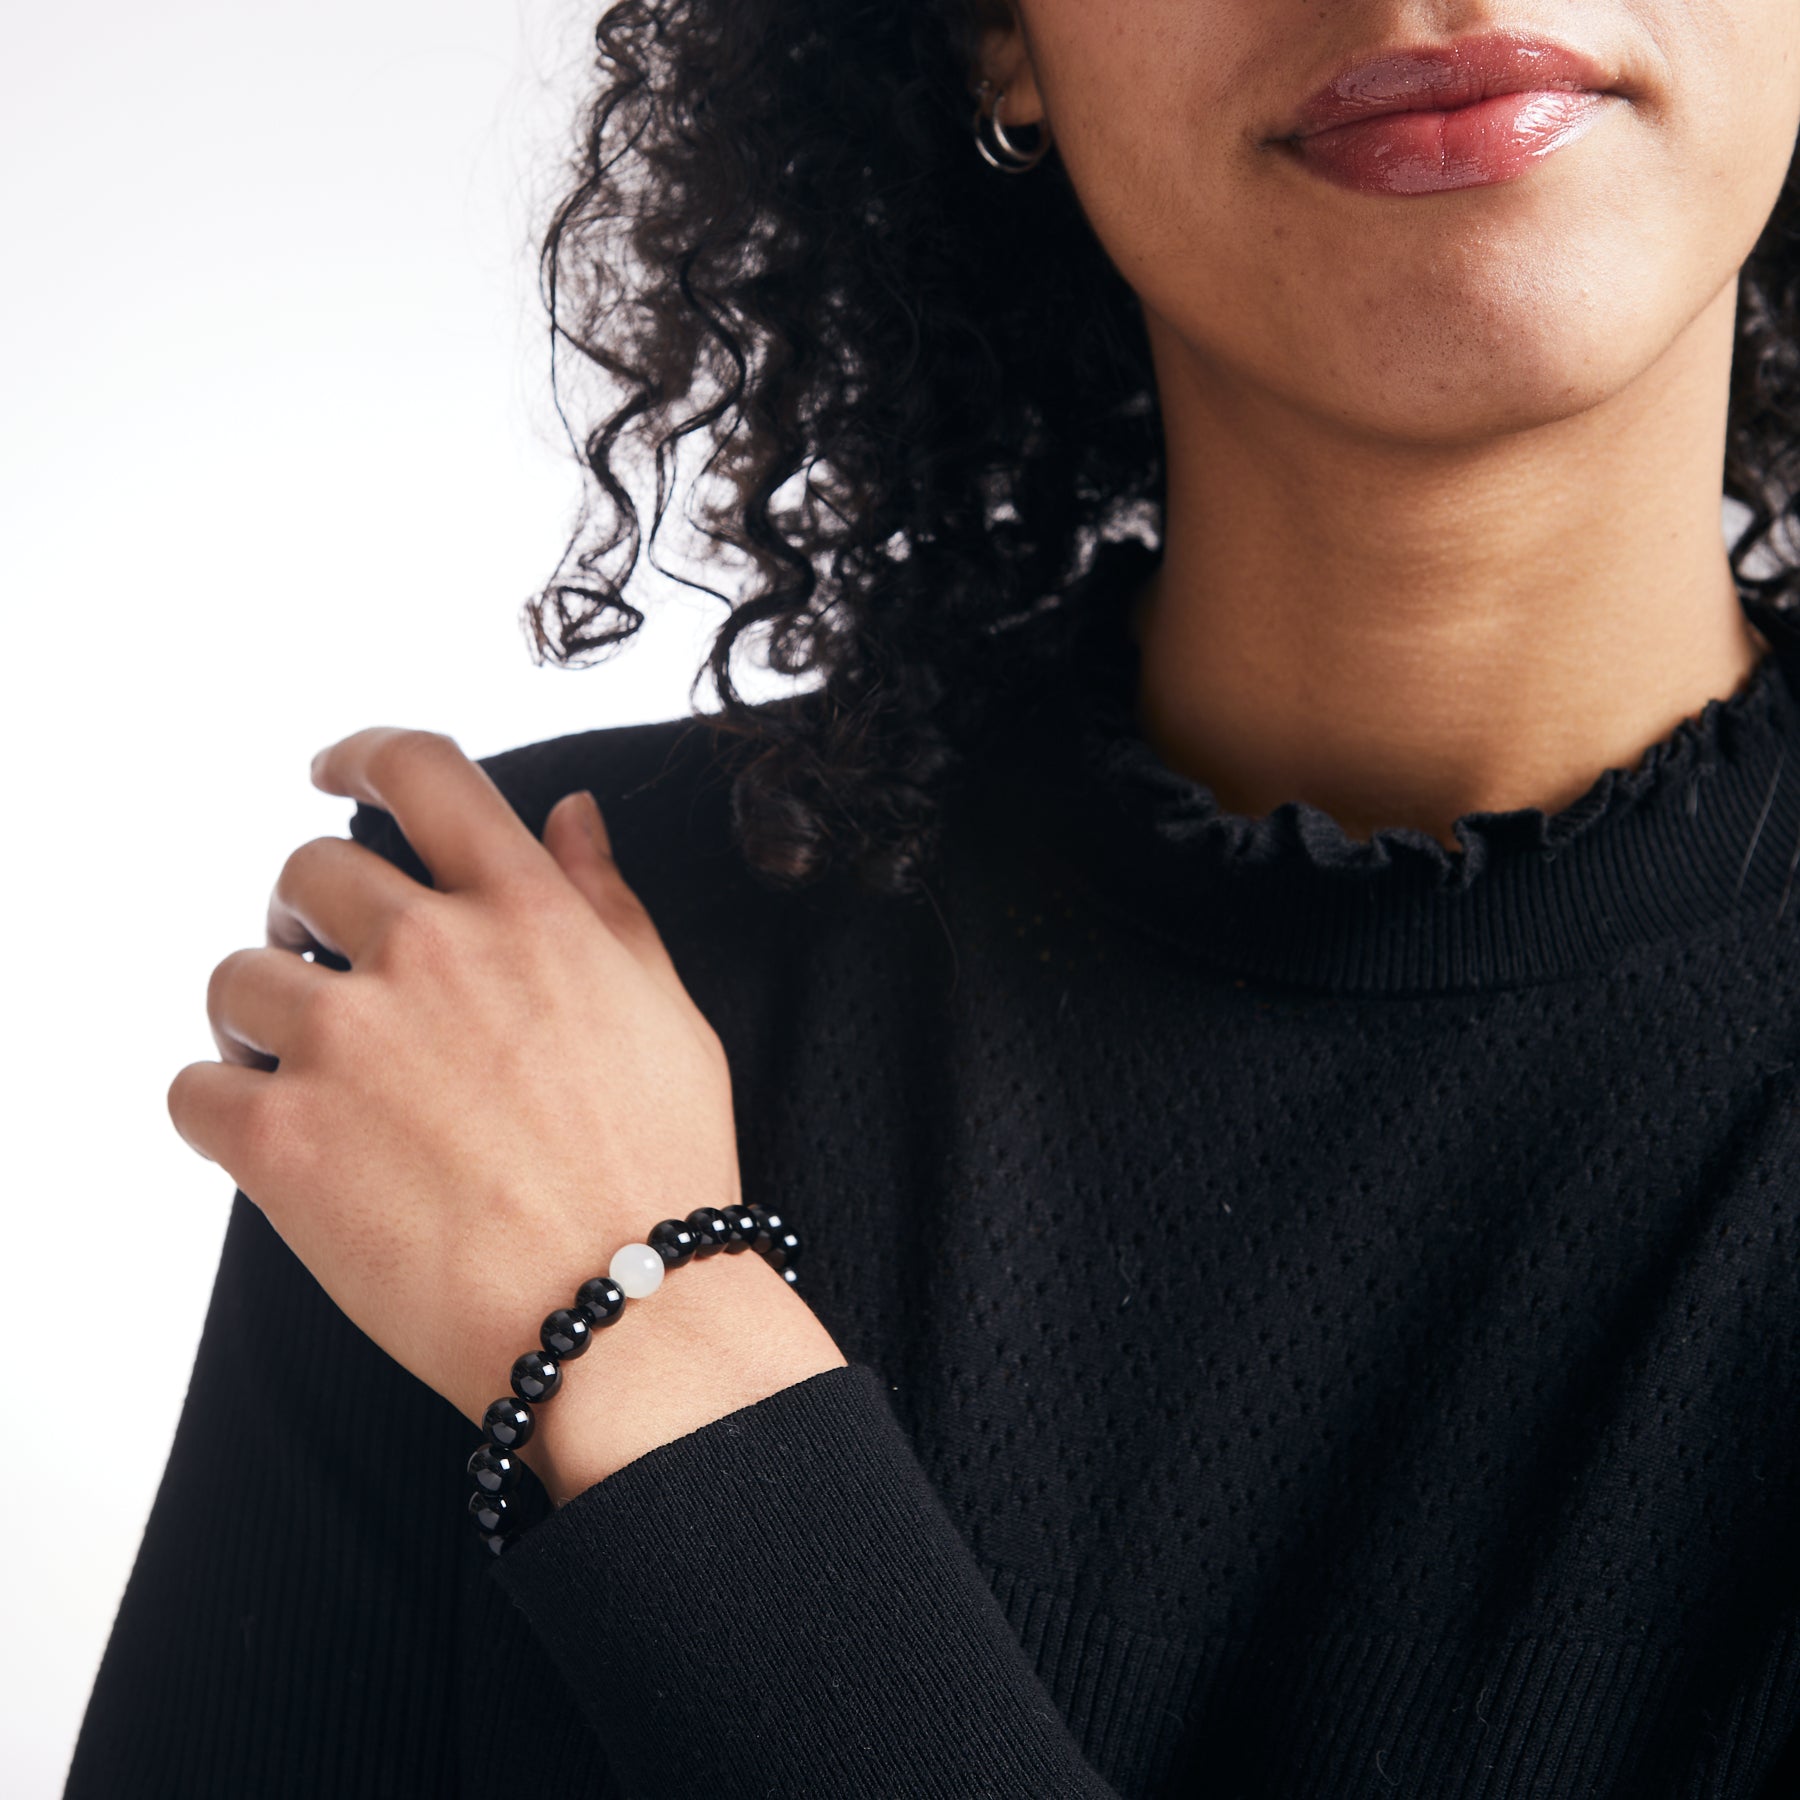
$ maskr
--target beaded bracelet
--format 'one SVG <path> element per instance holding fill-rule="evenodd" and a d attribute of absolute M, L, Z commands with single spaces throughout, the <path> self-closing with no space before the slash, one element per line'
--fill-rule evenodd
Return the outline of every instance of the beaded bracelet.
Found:
<path fill-rule="evenodd" d="M 511 1394 L 492 1401 L 483 1415 L 484 1440 L 469 1457 L 466 1469 L 476 1483 L 467 1508 L 482 1544 L 496 1556 L 506 1548 L 520 1511 L 513 1494 L 524 1468 L 516 1454 L 535 1433 L 534 1405 L 555 1397 L 563 1382 L 562 1364 L 585 1353 L 596 1331 L 615 1322 L 628 1299 L 646 1298 L 661 1285 L 665 1271 L 696 1258 L 755 1249 L 795 1286 L 801 1239 L 778 1212 L 758 1205 L 725 1207 L 701 1206 L 682 1219 L 663 1219 L 641 1241 L 625 1244 L 612 1255 L 608 1274 L 582 1282 L 571 1305 L 549 1313 L 540 1327 L 541 1349 L 524 1353 L 511 1365 Z"/>

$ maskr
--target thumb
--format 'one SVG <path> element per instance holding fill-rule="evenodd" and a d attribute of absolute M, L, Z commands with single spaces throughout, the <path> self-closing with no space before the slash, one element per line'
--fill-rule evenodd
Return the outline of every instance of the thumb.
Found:
<path fill-rule="evenodd" d="M 584 789 L 566 794 L 549 810 L 541 840 L 565 875 L 605 918 L 617 905 L 616 889 L 623 884 L 612 853 L 611 838 L 592 792 Z"/>
<path fill-rule="evenodd" d="M 563 796 L 547 815 L 543 835 L 544 845 L 572 885 L 583 895 L 603 923 L 658 976 L 679 982 L 657 928 L 634 891 L 626 884 L 613 855 L 610 835 L 593 794 L 584 788 Z"/>

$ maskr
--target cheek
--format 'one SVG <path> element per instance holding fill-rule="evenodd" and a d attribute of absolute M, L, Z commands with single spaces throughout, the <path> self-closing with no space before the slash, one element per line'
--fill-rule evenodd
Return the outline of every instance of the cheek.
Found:
<path fill-rule="evenodd" d="M 1056 114 L 1058 155 L 1090 225 L 1112 262 L 1153 312 L 1172 307 L 1210 317 L 1239 304 L 1248 312 L 1258 303 L 1257 288 L 1286 281 L 1291 265 L 1290 223 L 1267 208 L 1267 152 L 1253 142 L 1233 99 L 1172 78 L 1173 62 L 1156 77 L 1140 69 L 1114 93 L 1097 80 L 1070 87 Z"/>
<path fill-rule="evenodd" d="M 1282 35 L 1307 13 L 1292 0 L 1021 0 L 1031 58 L 1055 125 L 1060 162 L 1098 239 L 1138 291 L 1173 270 L 1185 279 L 1206 243 L 1241 231 L 1254 187 L 1254 129 L 1269 90 L 1269 66 L 1283 60 Z"/>
<path fill-rule="evenodd" d="M 1638 69 L 1643 85 L 1608 165 L 1589 234 L 1598 271 L 1621 307 L 1685 316 L 1728 284 L 1757 244 L 1792 170 L 1800 121 L 1800 5 L 1794 0 L 1626 0 L 1642 51 Z"/>
<path fill-rule="evenodd" d="M 1774 5 L 1758 4 L 1695 9 L 1689 37 L 1676 46 L 1687 55 L 1693 78 L 1677 84 L 1667 100 L 1666 139 L 1684 166 L 1666 168 L 1666 178 L 1678 187 L 1687 208 L 1700 216 L 1692 222 L 1696 233 L 1741 243 L 1740 256 L 1748 253 L 1792 169 L 1800 120 L 1800 5 L 1794 0 L 1776 0 Z"/>

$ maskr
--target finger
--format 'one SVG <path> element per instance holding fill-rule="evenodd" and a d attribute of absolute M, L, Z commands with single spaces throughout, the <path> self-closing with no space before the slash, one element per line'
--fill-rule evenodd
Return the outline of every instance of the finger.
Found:
<path fill-rule="evenodd" d="M 254 1192 L 261 1183 L 251 1165 L 258 1159 L 257 1145 L 267 1143 L 270 1114 L 267 1106 L 273 1089 L 269 1074 L 219 1062 L 197 1062 L 179 1069 L 167 1092 L 167 1108 L 175 1129 L 196 1153 L 229 1171 L 240 1184 Z"/>
<path fill-rule="evenodd" d="M 486 889 L 543 872 L 543 848 L 485 771 L 467 757 L 451 737 L 435 731 L 379 726 L 359 730 L 321 751 L 313 761 L 312 781 L 324 791 L 367 802 L 391 813 L 405 838 L 431 873 L 437 890 Z"/>
<path fill-rule="evenodd" d="M 325 996 L 324 984 L 343 982 L 344 975 L 321 964 L 309 962 L 285 949 L 263 947 L 234 950 L 216 965 L 209 980 L 206 1005 L 214 1039 L 224 1062 L 266 1072 L 297 1048 L 307 1028 L 304 1021 Z"/>
<path fill-rule="evenodd" d="M 269 945 L 293 952 L 324 948 L 354 963 L 367 954 L 393 916 L 404 907 L 424 903 L 423 897 L 432 893 L 376 851 L 345 837 L 325 836 L 300 845 L 287 858 L 272 890 L 267 913 L 266 934 Z"/>
<path fill-rule="evenodd" d="M 558 801 L 546 818 L 543 842 L 562 871 L 607 926 L 649 972 L 687 1000 L 687 993 L 652 917 L 623 876 L 613 856 L 602 816 L 583 789 Z"/>

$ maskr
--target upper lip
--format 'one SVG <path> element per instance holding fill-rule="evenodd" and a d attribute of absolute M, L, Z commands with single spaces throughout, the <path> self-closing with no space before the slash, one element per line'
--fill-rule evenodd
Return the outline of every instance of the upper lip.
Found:
<path fill-rule="evenodd" d="M 1393 112 L 1455 109 L 1495 95 L 1548 89 L 1608 91 L 1618 84 L 1594 57 L 1567 45 L 1530 34 L 1489 31 L 1435 45 L 1384 49 L 1372 55 L 1362 55 L 1336 74 L 1297 110 L 1283 136 L 1305 137 L 1341 124 Z"/>

